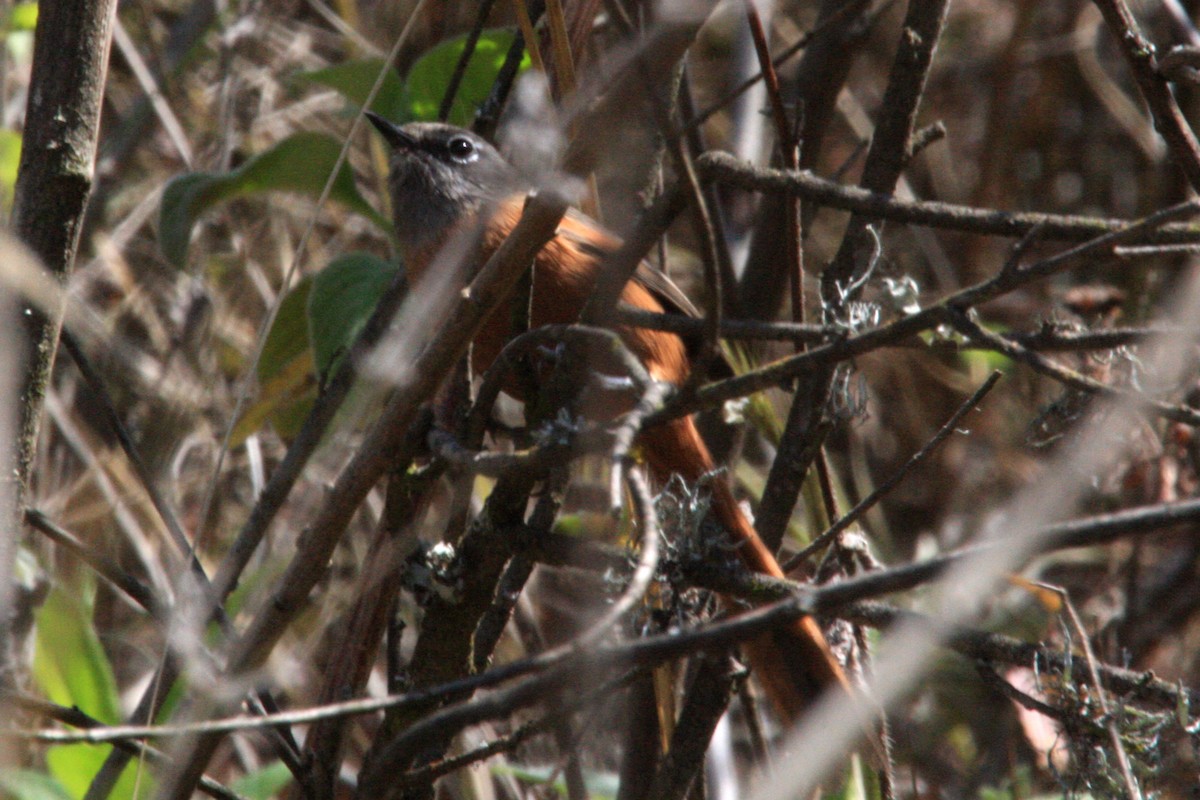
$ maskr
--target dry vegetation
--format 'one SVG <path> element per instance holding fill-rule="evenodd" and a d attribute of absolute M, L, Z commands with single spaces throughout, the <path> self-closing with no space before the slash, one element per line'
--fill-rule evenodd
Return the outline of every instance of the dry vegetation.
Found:
<path fill-rule="evenodd" d="M 0 797 L 189 797 L 201 772 L 213 797 L 384 797 L 452 797 L 798 797 L 819 783 L 826 797 L 1191 797 L 1199 776 L 1192 704 L 1200 681 L 1200 464 L 1195 205 L 1175 207 L 1200 188 L 1200 152 L 1187 121 L 1199 115 L 1192 2 L 1137 3 L 1135 34 L 1124 0 L 973 0 L 886 2 L 763 3 L 759 13 L 778 66 L 775 87 L 730 94 L 761 69 L 745 5 L 621 0 L 558 0 L 496 3 L 141 0 L 120 7 L 103 103 L 97 165 L 64 318 L 71 345 L 58 353 L 15 550 L 6 662 Z M 761 530 L 790 557 L 880 486 L 884 496 L 796 566 L 792 578 L 831 587 L 807 594 L 740 575 L 703 519 L 706 488 L 673 484 L 651 506 L 632 459 L 620 519 L 610 514 L 610 440 L 553 405 L 571 393 L 554 383 L 529 427 L 509 403 L 483 433 L 491 407 L 485 392 L 471 402 L 443 324 L 458 294 L 404 303 L 386 223 L 385 152 L 357 111 L 377 72 L 317 72 L 388 57 L 396 70 L 379 92 L 384 113 L 434 116 L 468 31 L 487 26 L 456 113 L 466 123 L 495 85 L 519 12 L 532 12 L 548 85 L 520 78 L 498 123 L 504 150 L 626 236 L 634 234 L 710 316 L 719 309 L 740 378 L 669 398 L 662 416 L 755 394 L 738 426 L 707 420 Z M 833 643 L 885 710 L 884 748 L 861 743 L 850 708 L 788 732 L 730 654 L 737 641 L 801 608 L 821 611 Z M 53 732 L 115 724 L 186 723 L 391 695 L 403 702 L 301 724 L 95 745 L 55 742 Z M 33 57 L 20 3 L 0 36 L 0 198 L 8 215 Z M 372 356 L 350 347 L 378 296 L 399 313 Z M 738 618 L 720 612 L 712 591 L 774 604 Z M 802 256 L 806 309 L 794 314 L 788 266 Z M 752 171 L 748 163 L 800 166 L 826 182 Z M 343 142 L 355 182 L 325 185 Z M 422 82 L 409 76 L 423 54 L 451 39 Z M 7 293 L 29 289 L 6 265 Z M 590 184 L 548 170 L 554 159 Z"/>

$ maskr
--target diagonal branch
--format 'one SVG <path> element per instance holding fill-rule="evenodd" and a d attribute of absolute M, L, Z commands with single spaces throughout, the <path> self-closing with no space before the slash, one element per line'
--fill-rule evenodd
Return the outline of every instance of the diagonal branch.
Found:
<path fill-rule="evenodd" d="M 1200 145 L 1177 103 L 1167 80 L 1159 71 L 1155 47 L 1143 35 L 1128 5 L 1122 0 L 1093 0 L 1102 14 L 1129 66 L 1154 120 L 1155 128 L 1167 143 L 1173 157 L 1194 191 L 1200 191 Z"/>
<path fill-rule="evenodd" d="M 496 309 L 540 249 L 553 236 L 567 207 L 564 197 L 548 191 L 532 195 L 517 226 L 459 298 L 438 333 L 413 364 L 411 381 L 398 387 L 378 421 L 373 426 L 364 440 L 368 443 L 345 468 L 298 546 L 297 555 L 230 655 L 227 672 L 234 679 L 262 665 L 294 617 L 304 608 L 304 601 L 325 572 L 329 558 L 353 514 L 386 469 L 396 463 L 404 452 L 404 439 L 422 404 L 432 397 L 443 376 L 460 359 L 488 315 Z M 159 797 L 183 799 L 189 792 L 220 741 L 220 735 L 207 735 L 188 742 L 178 760 L 178 769 L 164 781 Z"/>

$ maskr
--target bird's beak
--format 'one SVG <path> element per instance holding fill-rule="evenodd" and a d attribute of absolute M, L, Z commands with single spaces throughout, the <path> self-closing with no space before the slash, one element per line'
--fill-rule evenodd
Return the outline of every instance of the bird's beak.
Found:
<path fill-rule="evenodd" d="M 399 126 L 368 110 L 364 114 L 381 134 L 393 149 L 411 149 L 417 144 L 416 139 L 407 133 Z"/>

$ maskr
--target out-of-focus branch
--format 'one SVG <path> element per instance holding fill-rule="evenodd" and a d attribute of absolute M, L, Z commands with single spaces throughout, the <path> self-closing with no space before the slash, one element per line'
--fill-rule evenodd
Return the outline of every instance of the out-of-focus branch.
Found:
<path fill-rule="evenodd" d="M 311 589 L 325 573 L 329 558 L 348 522 L 384 470 L 397 463 L 405 437 L 421 405 L 431 397 L 444 376 L 461 357 L 488 315 L 496 308 L 537 253 L 554 234 L 567 206 L 565 199 L 553 192 L 533 194 L 519 223 L 456 302 L 439 331 L 414 362 L 411 381 L 397 388 L 383 413 L 365 438 L 366 444 L 343 471 L 298 546 L 296 557 L 231 653 L 227 669 L 231 678 L 242 675 L 263 663 L 296 614 L 300 612 Z M 188 743 L 175 771 L 164 781 L 159 797 L 183 799 L 188 794 L 221 739 L 218 735 L 207 735 Z"/>
<path fill-rule="evenodd" d="M 1138 344 L 1154 336 L 1185 336 L 1199 333 L 1184 327 L 1156 326 L 1107 328 L 1094 330 L 1073 330 L 1046 322 L 1037 331 L 1022 333 L 1006 332 L 998 334 L 1008 341 L 1034 351 L 1070 351 L 1107 350 Z M 720 328 L 720 336 L 730 339 L 803 342 L 809 344 L 836 341 L 845 335 L 844 329 L 833 325 L 802 324 L 736 319 L 723 319 Z M 623 305 L 615 311 L 615 321 L 619 324 L 672 332 L 686 336 L 700 336 L 704 330 L 703 321 L 677 314 L 649 312 Z M 911 338 L 889 346 L 931 350 L 937 352 L 952 352 L 964 349 L 996 349 L 983 342 L 924 341 L 918 338 Z"/>
<path fill-rule="evenodd" d="M 724 713 L 739 683 L 748 675 L 727 651 L 702 655 L 697 659 L 693 677 L 683 701 L 682 708 L 668 751 L 654 777 L 647 797 L 659 800 L 680 800 L 687 796 L 704 764 L 704 758 L 716 726 Z"/>
<path fill-rule="evenodd" d="M 804 113 L 798 139 L 801 144 L 801 166 L 811 168 L 819 163 L 824 138 L 839 118 L 836 108 L 837 98 L 871 28 L 873 18 L 869 0 L 824 0 L 820 4 L 817 23 L 806 41 L 804 54 L 794 69 L 779 69 L 784 102 Z M 790 203 L 783 197 L 763 197 L 753 227 L 753 235 L 741 282 L 743 309 L 761 319 L 774 319 L 786 295 L 788 247 L 785 234 Z M 811 216 L 807 207 L 804 214 Z"/>
<path fill-rule="evenodd" d="M 438 698 L 489 687 L 532 673 L 541 673 L 539 687 L 526 687 L 516 694 L 524 705 L 538 700 L 538 692 L 585 668 L 606 668 L 622 665 L 650 666 L 702 650 L 728 646 L 755 636 L 806 613 L 832 614 L 881 628 L 913 614 L 863 600 L 921 585 L 973 550 L 953 553 L 927 562 L 902 566 L 820 587 L 804 586 L 787 580 L 764 578 L 744 571 L 712 570 L 708 564 L 685 565 L 688 577 L 721 592 L 757 601 L 776 599 L 780 602 L 749 611 L 733 619 L 581 653 L 573 644 L 429 689 L 383 698 L 369 698 L 262 717 L 240 717 L 183 725 L 106 727 L 69 733 L 57 731 L 7 731 L 7 735 L 51 742 L 110 742 L 124 739 L 182 735 L 196 731 L 225 732 L 307 722 L 334 715 L 370 713 L 384 708 L 421 707 Z M 1056 524 L 1041 530 L 1039 552 L 1104 544 L 1123 537 L 1144 535 L 1200 521 L 1200 499 L 1183 502 L 1153 505 Z M 1047 651 L 1043 646 L 989 633 L 958 629 L 950 633 L 950 646 L 966 655 L 1029 665 L 1039 656 L 1057 668 L 1066 668 L 1068 656 Z M 1147 674 L 1105 666 L 1100 672 L 1107 688 L 1165 708 L 1175 708 L 1182 696 L 1178 687 Z M 475 722 L 488 716 L 456 706 L 454 715 Z M 1200 704 L 1200 693 L 1186 689 L 1188 703 Z"/>
<path fill-rule="evenodd" d="M 788 573 L 809 556 L 829 544 L 836 537 L 852 525 L 868 511 L 947 438 L 956 430 L 958 425 L 967 414 L 974 410 L 1000 379 L 1001 373 L 997 371 L 992 374 L 956 411 L 928 442 L 891 476 L 876 487 L 873 491 L 787 562 L 783 568 Z"/>
<path fill-rule="evenodd" d="M 0 699 L 31 714 L 47 717 L 84 730 L 102 730 L 108 728 L 105 724 L 75 707 L 69 708 L 42 700 L 14 693 L 4 693 Z M 164 763 L 167 757 L 162 751 L 141 741 L 137 741 L 134 737 L 111 739 L 114 749 L 125 751 L 132 758 L 144 758 L 154 763 Z M 244 796 L 237 793 L 207 776 L 203 776 L 199 781 L 197 787 L 199 791 L 218 800 L 245 800 Z"/>
<path fill-rule="evenodd" d="M 1200 145 L 1177 103 L 1166 78 L 1159 72 L 1155 48 L 1143 35 L 1130 9 L 1123 0 L 1094 0 L 1112 33 L 1131 70 L 1154 121 L 1154 127 L 1165 140 L 1173 157 L 1194 191 L 1200 191 Z"/>
<path fill-rule="evenodd" d="M 342 623 L 334 628 L 334 645 L 330 648 L 331 662 L 325 668 L 319 695 L 320 701 L 327 703 L 343 697 L 360 695 L 366 684 L 397 596 L 396 579 L 415 538 L 415 527 L 422 518 L 437 480 L 437 471 L 426 470 L 418 474 L 407 473 L 393 475 L 389 481 L 384 511 L 355 586 L 353 605 L 342 618 Z M 334 797 L 346 735 L 346 718 L 328 718 L 314 723 L 305 737 L 303 756 L 304 774 L 289 789 L 288 797 L 315 800 Z"/>

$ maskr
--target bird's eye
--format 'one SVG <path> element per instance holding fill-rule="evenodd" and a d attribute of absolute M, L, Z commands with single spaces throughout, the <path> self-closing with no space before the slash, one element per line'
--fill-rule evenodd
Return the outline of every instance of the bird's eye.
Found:
<path fill-rule="evenodd" d="M 475 145 L 468 138 L 459 136 L 451 139 L 448 143 L 448 151 L 452 158 L 459 161 L 466 161 L 471 159 L 476 153 Z"/>

